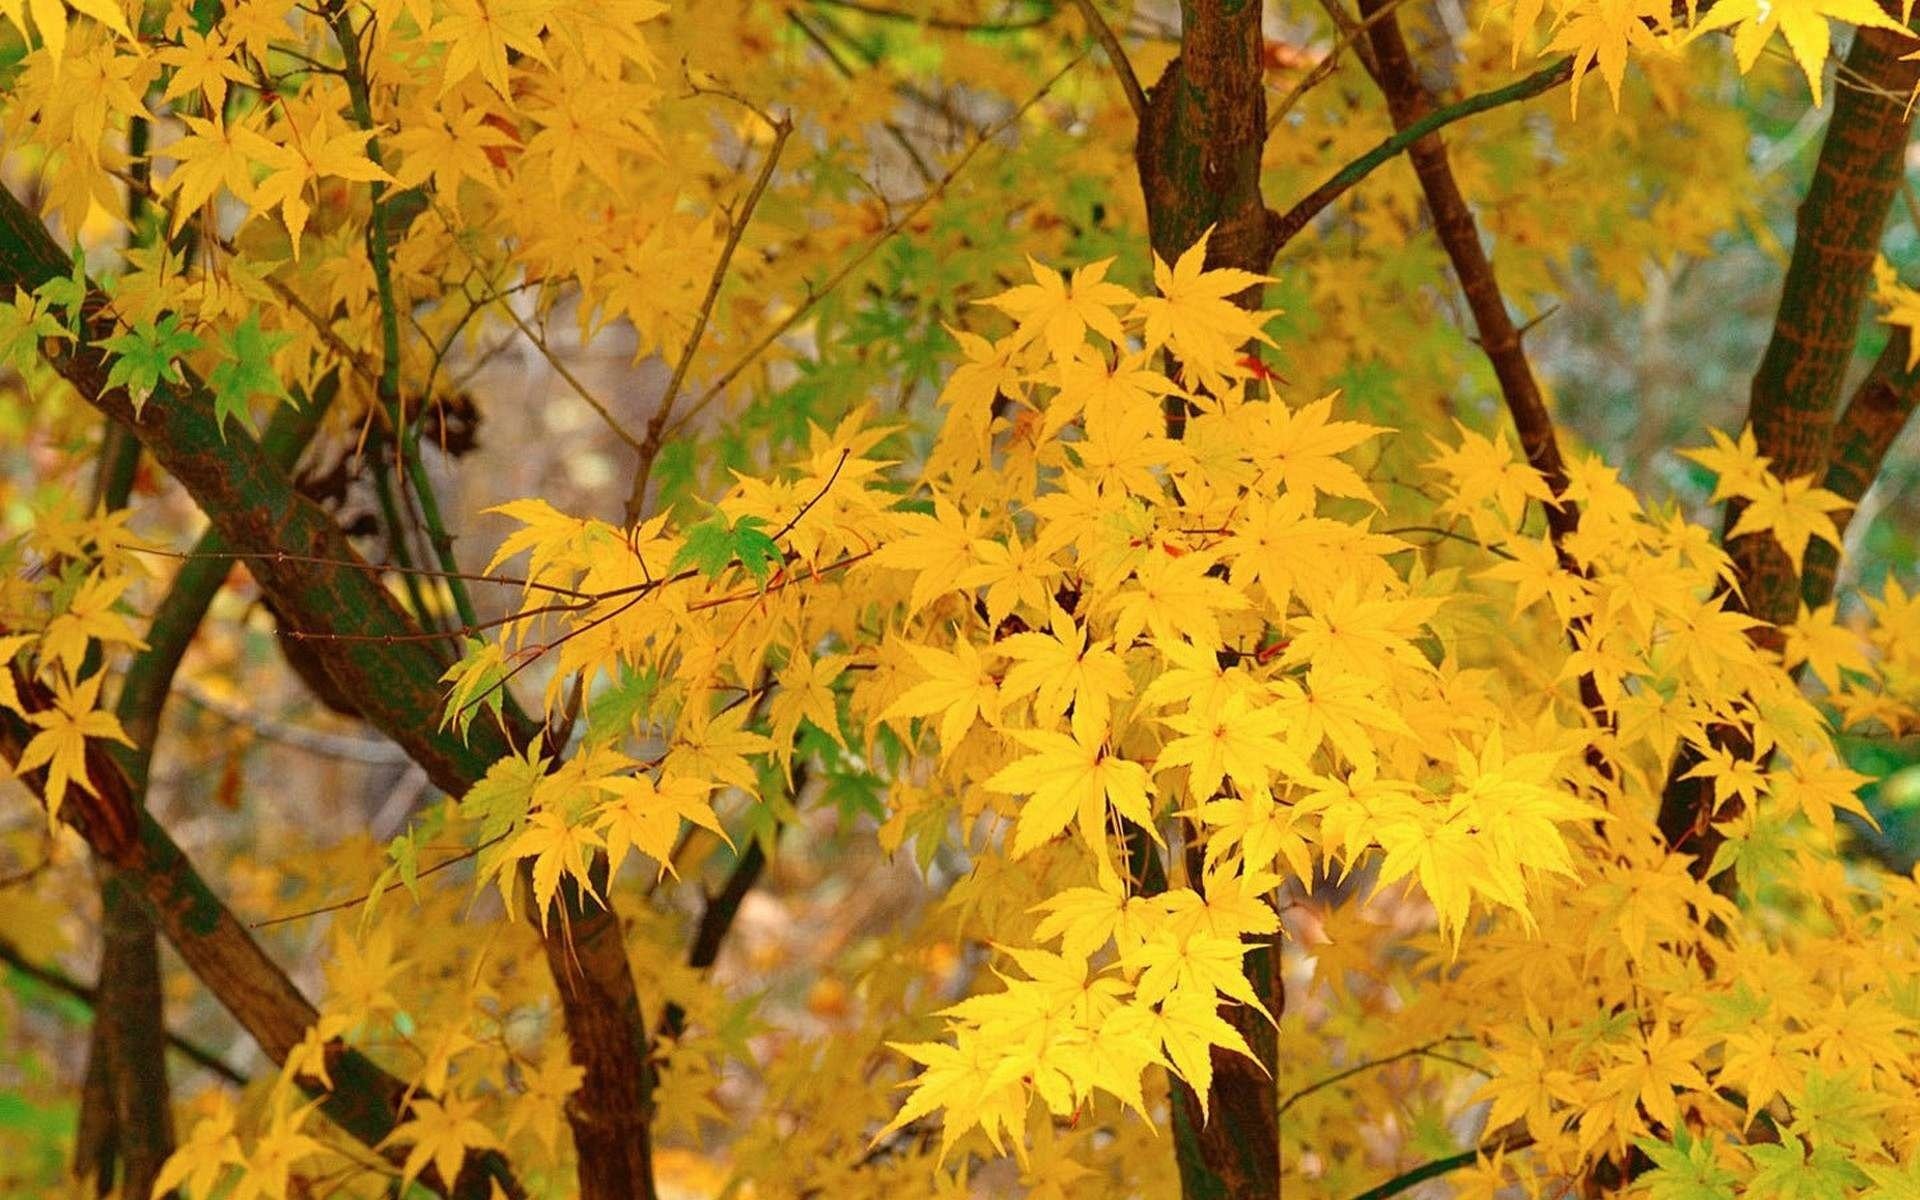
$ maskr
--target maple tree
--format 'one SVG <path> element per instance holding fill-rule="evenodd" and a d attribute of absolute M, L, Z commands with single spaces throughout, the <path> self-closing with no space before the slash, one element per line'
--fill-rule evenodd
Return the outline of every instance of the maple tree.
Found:
<path fill-rule="evenodd" d="M 1896 233 L 1920 61 L 1910 8 L 1859 0 L 1057 4 L 1034 0 L 673 4 L 650 0 L 14 0 L 0 4 L 0 424 L 0 749 L 12 770 L 0 892 L 0 1032 L 22 1065 L 0 1076 L 0 1181 L 33 1194 L 153 1196 L 1259 1196 L 1621 1191 L 1658 1199 L 1910 1196 L 1920 1184 L 1920 876 L 1864 851 L 1920 718 L 1920 593 L 1895 570 L 1862 586 L 1862 510 L 1920 394 L 1913 230 Z M 1753 245 L 1779 287 L 1741 414 L 1657 450 L 1669 482 L 1588 446 L 1562 411 L 1584 364 L 1550 320 L 1557 300 L 1596 297 L 1653 325 L 1676 274 Z M 803 1003 L 762 970 L 718 969 L 782 870 L 807 871 L 844 906 L 888 872 L 912 887 L 851 932 L 808 931 Z M 247 771 L 248 745 L 182 714 L 234 703 L 251 728 L 413 771 L 398 800 L 323 829 L 335 775 Z M 506 467 L 574 412 L 600 446 L 566 497 L 526 493 Z M 548 373 L 536 423 L 486 365 L 509 350 Z M 294 681 L 334 716 L 271 725 L 245 701 Z M 246 1042 L 230 1056 L 178 1027 L 196 1005 Z M 85 1064 L 60 1064 L 45 1019 L 87 1021 Z M 93 986 L 60 966 L 68 938 L 99 949 Z M 224 766 L 214 787 L 177 762 L 210 741 Z M 598 348 L 633 366 L 611 389 L 585 362 Z"/>

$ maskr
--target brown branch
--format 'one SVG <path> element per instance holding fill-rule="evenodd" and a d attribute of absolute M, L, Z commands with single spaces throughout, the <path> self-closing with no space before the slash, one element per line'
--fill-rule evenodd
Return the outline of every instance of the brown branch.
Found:
<path fill-rule="evenodd" d="M 1146 96 L 1130 61 L 1111 26 L 1100 14 L 1094 0 L 1074 0 L 1091 32 L 1106 53 L 1119 80 L 1123 92 L 1137 122 L 1145 119 L 1147 105 Z"/>
<path fill-rule="evenodd" d="M 107 386 L 109 360 L 97 344 L 113 332 L 103 296 L 93 291 L 83 307 L 84 336 L 71 343 L 49 339 L 42 353 L 84 399 L 135 433 L 160 465 L 182 484 L 230 546 L 247 554 L 250 569 L 279 616 L 301 630 L 348 631 L 395 639 L 315 643 L 323 668 L 373 725 L 402 746 L 443 792 L 462 795 L 497 760 L 541 735 L 510 697 L 499 723 L 477 722 L 462 736 L 433 719 L 442 710 L 441 663 L 427 644 L 403 641 L 420 630 L 409 613 L 361 564 L 362 558 L 327 514 L 299 493 L 244 428 L 222 428 L 211 395 L 197 375 L 182 369 L 179 383 L 163 384 L 138 413 L 125 389 Z M 628 1137 L 646 1110 L 602 1111 L 593 1102 L 618 1096 L 618 1080 L 644 1073 L 647 1027 L 640 1020 L 637 993 L 612 914 L 594 909 L 571 922 L 574 940 L 603 948 L 572 960 L 558 928 L 544 936 L 549 962 L 556 968 L 568 1030 L 591 1023 L 604 1030 L 626 1021 L 628 1036 L 570 1045 L 587 1081 L 567 1114 L 581 1148 L 580 1183 L 585 1200 L 641 1195 L 624 1176 L 602 1183 L 607 1137 Z M 0 187 L 0 286 L 32 290 L 72 268 L 43 225 L 6 189 Z M 229 956 L 202 960 L 217 993 L 251 997 L 255 986 L 233 964 L 249 957 L 278 972 L 227 913 Z M 281 975 L 268 1025 L 255 1032 L 264 1046 L 305 1032 L 311 1008 Z M 385 1111 L 351 1114 L 376 1142 L 391 1129 L 392 1104 Z M 112 841 L 137 846 L 144 827 L 128 825 Z M 168 840 L 154 852 L 168 868 L 179 856 Z M 377 1078 L 349 1063 L 367 1095 Z M 292 557 L 347 564 L 322 566 Z"/>
<path fill-rule="evenodd" d="M 1902 60 L 1910 45 L 1889 30 L 1857 29 L 1844 65 L 1863 85 L 1836 89 L 1834 105 L 1809 188 L 1797 214 L 1795 238 L 1771 338 L 1753 378 L 1748 417 L 1759 449 L 1777 478 L 1831 477 L 1863 494 L 1887 446 L 1911 409 L 1913 392 L 1902 361 L 1883 356 L 1835 428 L 1832 415 L 1857 341 L 1861 311 L 1884 226 L 1901 183 L 1913 116 L 1903 101 L 1920 82 L 1920 62 Z M 1734 570 L 1733 606 L 1763 622 L 1749 633 L 1758 646 L 1778 650 L 1785 642 L 1779 626 L 1794 621 L 1809 585 L 1824 600 L 1838 564 L 1821 558 L 1804 581 L 1770 532 L 1728 537 L 1744 506 L 1736 501 L 1728 503 L 1722 537 Z M 1733 815 L 1731 808 L 1717 808 L 1711 779 L 1687 777 L 1704 759 L 1704 748 L 1685 744 L 1668 771 L 1657 820 L 1669 847 L 1694 855 L 1690 869 L 1697 878 L 1708 877 L 1724 839 L 1715 820 Z M 1723 723 L 1707 730 L 1713 748 L 1751 760 L 1755 749 L 1746 731 Z M 1731 888 L 1732 874 L 1717 876 L 1716 887 Z M 1837 463 L 1830 452 L 1838 437 L 1843 456 Z"/>
<path fill-rule="evenodd" d="M 1835 422 L 1824 488 L 1857 505 L 1877 477 L 1888 452 L 1908 422 L 1920 397 L 1920 370 L 1907 369 L 1910 339 L 1907 329 L 1898 328 Z M 1811 610 L 1831 601 L 1839 563 L 1839 548 L 1814 538 L 1805 550 L 1800 599 Z M 1832 514 L 1836 528 L 1844 537 L 1857 510 L 1851 508 Z"/>
<path fill-rule="evenodd" d="M 93 792 L 70 786 L 58 815 L 80 833 L 98 858 L 118 872 L 191 970 L 255 1040 L 275 1065 L 283 1065 L 318 1020 L 318 1011 L 208 887 L 180 849 L 137 800 L 130 779 L 100 742 L 88 741 L 85 756 L 86 778 Z M 369 1147 L 379 1148 L 403 1119 L 414 1091 L 337 1038 L 325 1046 L 325 1061 L 334 1086 L 323 1091 L 322 1110 L 341 1128 Z M 422 1178 L 438 1193 L 462 1200 L 483 1200 L 497 1182 L 516 1198 L 526 1196 L 499 1154 L 469 1154 L 457 1179 L 449 1181 L 432 1172 Z M 14 712 L 0 710 L 0 759 L 16 765 L 35 728 Z M 28 712 L 49 709 L 53 699 L 44 685 L 22 673 L 17 664 L 7 668 Z M 22 783 L 45 802 L 46 768 L 19 775 Z M 405 1150 L 390 1146 L 381 1152 L 399 1164 Z"/>
<path fill-rule="evenodd" d="M 985 130 L 958 156 L 953 165 L 915 202 L 878 233 L 870 241 L 759 338 L 714 379 L 689 407 L 673 420 L 664 433 L 673 435 L 713 402 L 742 373 L 766 351 L 812 314 L 813 310 L 859 268 L 944 194 L 982 148 L 1008 130 L 1050 92 L 1057 82 L 1082 61 L 1084 54 L 1071 59 L 1011 113 Z"/>
<path fill-rule="evenodd" d="M 1475 324 L 1478 343 L 1490 363 L 1528 463 L 1543 478 L 1556 500 L 1543 506 L 1551 540 L 1561 569 L 1584 576 L 1585 572 L 1566 545 L 1579 526 L 1579 507 L 1566 496 L 1568 478 L 1555 426 L 1522 344 L 1522 335 L 1509 312 L 1471 210 L 1452 171 L 1447 151 L 1437 132 L 1428 132 L 1408 145 L 1407 154 L 1419 180 L 1438 237 L 1451 262 Z M 1396 15 L 1388 11 L 1386 0 L 1361 0 L 1361 15 L 1370 21 L 1384 13 L 1366 32 L 1374 53 L 1377 80 L 1397 130 L 1410 131 L 1440 111 L 1417 74 Z M 1591 673 L 1582 673 L 1577 683 L 1580 700 L 1599 730 L 1612 729 L 1613 718 Z M 1570 63 L 1553 64 L 1515 87 L 1543 90 L 1560 82 Z M 1588 747 L 1588 765 L 1604 778 L 1610 778 L 1613 770 L 1597 746 Z M 1570 622 L 1569 637 L 1578 647 L 1588 625 L 1583 617 Z"/>

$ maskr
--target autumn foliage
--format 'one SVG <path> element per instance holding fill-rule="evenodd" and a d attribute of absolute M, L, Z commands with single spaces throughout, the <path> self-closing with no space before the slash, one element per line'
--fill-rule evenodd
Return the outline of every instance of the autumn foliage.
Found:
<path fill-rule="evenodd" d="M 1913 231 L 1894 234 L 1920 51 L 1907 9 L 1864 0 L 1251 3 L 658 3 L 654 0 L 0 0 L 0 439 L 0 749 L 9 765 L 0 888 L 0 1192 L 138 1197 L 1249 1197 L 1625 1193 L 1657 1200 L 1902 1200 L 1920 1185 L 1920 882 L 1876 834 L 1920 715 L 1920 589 L 1854 527 L 1920 393 Z M 1744 395 L 1635 462 L 1563 414 L 1593 369 L 1558 300 L 1660 326 L 1687 270 L 1748 255 L 1767 275 L 1753 358 L 1690 328 L 1697 394 L 1731 368 Z M 359 811 L 337 771 L 263 769 L 255 739 L 407 771 L 398 799 Z M 787 955 L 743 948 L 758 905 L 796 923 Z M 1678 391 L 1612 396 L 1648 422 Z M 534 470 L 551 437 L 570 474 Z M 502 354 L 543 388 L 507 387 Z"/>

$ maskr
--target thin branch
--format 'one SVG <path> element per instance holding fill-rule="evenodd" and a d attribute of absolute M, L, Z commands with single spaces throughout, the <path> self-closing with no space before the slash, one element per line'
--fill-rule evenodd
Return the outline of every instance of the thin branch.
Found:
<path fill-rule="evenodd" d="M 1332 73 L 1342 53 L 1348 49 L 1365 46 L 1361 39 L 1373 24 L 1398 8 L 1406 0 L 1391 0 L 1388 4 L 1365 20 L 1354 24 L 1349 17 L 1346 21 L 1335 20 L 1340 32 L 1340 38 L 1328 52 L 1274 107 L 1268 119 L 1267 132 L 1270 136 L 1302 97 Z"/>
<path fill-rule="evenodd" d="M 760 171 L 736 215 L 730 217 L 728 233 L 715 266 L 692 329 L 653 417 L 649 419 L 644 437 L 637 449 L 639 458 L 625 511 L 627 525 L 634 525 L 641 514 L 652 469 L 663 444 L 663 435 L 674 405 L 700 347 L 739 242 L 771 180 L 793 127 L 792 117 L 783 115 L 773 124 L 774 140 L 767 152 Z"/>
<path fill-rule="evenodd" d="M 921 26 L 938 31 L 962 33 L 1000 33 L 1025 31 L 1044 25 L 1052 19 L 1053 12 L 1046 11 L 1032 17 L 1008 19 L 1001 21 L 978 21 L 916 13 L 855 0 L 810 0 L 811 3 L 842 9 L 877 18 Z"/>
<path fill-rule="evenodd" d="M 539 352 L 547 363 L 602 420 L 619 439 L 637 452 L 644 452 L 643 443 L 626 429 L 614 416 L 608 406 L 595 395 L 548 346 L 544 338 L 507 304 L 502 306 L 511 321 Z"/>
<path fill-rule="evenodd" d="M 1572 60 L 1556 62 L 1511 86 L 1441 109 L 1420 80 L 1395 14 L 1388 12 L 1367 32 L 1375 53 L 1376 79 L 1398 130 L 1415 136 L 1406 146 L 1439 239 L 1449 258 L 1473 318 L 1479 345 L 1491 366 L 1529 466 L 1540 475 L 1554 499 L 1543 505 L 1548 532 L 1560 568 L 1583 578 L 1586 572 L 1567 547 L 1580 526 L 1579 508 L 1567 495 L 1569 480 L 1556 429 L 1471 210 L 1458 185 L 1445 147 L 1437 133 L 1443 114 L 1479 111 L 1547 90 L 1572 75 Z M 1599 730 L 1612 730 L 1615 718 L 1590 671 L 1576 680 L 1580 701 Z M 1590 768 L 1602 778 L 1611 778 L 1614 770 L 1597 744 L 1590 744 L 1585 757 Z M 1577 648 L 1588 626 L 1585 617 L 1571 619 L 1567 635 Z M 1362 14 L 1371 18 L 1386 9 L 1384 0 L 1361 0 Z"/>
<path fill-rule="evenodd" d="M 1434 1056 L 1455 1064 L 1461 1061 L 1447 1056 L 1435 1056 L 1434 1052 L 1441 1046 L 1455 1041 L 1472 1040 L 1462 1035 L 1449 1035 L 1376 1059 L 1367 1060 L 1336 1072 L 1305 1086 L 1282 1099 L 1278 1107 L 1278 1113 L 1283 1114 L 1295 1104 L 1309 1096 L 1359 1074 L 1411 1058 Z"/>
<path fill-rule="evenodd" d="M 1129 59 L 1112 28 L 1099 12 L 1093 0 L 1074 0 L 1090 30 L 1110 60 L 1136 121 L 1144 121 L 1147 110 L 1147 98 Z"/>
<path fill-rule="evenodd" d="M 246 729 L 260 738 L 322 757 L 376 765 L 391 765 L 412 761 L 403 749 L 386 740 L 363 738 L 310 728 L 257 713 L 241 705 L 222 700 L 190 680 L 180 680 L 173 689 L 195 707 L 212 714 L 231 725 Z"/>
<path fill-rule="evenodd" d="M 261 929 L 299 921 L 360 906 L 379 896 L 384 896 L 405 885 L 402 881 L 396 879 L 377 891 L 369 891 L 354 897 L 264 919 L 250 923 L 249 928 Z M 416 879 L 425 878 L 458 864 L 472 859 L 482 852 L 504 840 L 509 835 L 502 833 L 416 873 Z"/>
<path fill-rule="evenodd" d="M 0 962 L 48 987 L 65 994 L 92 1008 L 96 1002 L 96 990 L 55 968 L 31 962 L 14 945 L 0 938 Z M 217 1055 L 181 1035 L 168 1031 L 165 1035 L 168 1044 L 183 1056 L 237 1086 L 243 1087 L 249 1082 L 247 1076 L 232 1067 Z"/>
<path fill-rule="evenodd" d="M 433 568 L 403 568 L 390 564 L 380 564 L 277 551 L 263 555 L 245 552 L 214 549 L 197 549 L 184 552 L 137 546 L 130 548 L 137 552 L 165 558 L 241 562 L 267 557 L 280 564 L 312 565 L 361 571 L 369 574 L 400 573 L 407 571 L 420 576 L 435 579 L 455 577 L 468 581 L 523 588 L 572 598 L 593 601 L 604 597 L 597 594 L 519 577 L 467 572 L 449 572 Z"/>
<path fill-rule="evenodd" d="M 1477 1163 L 1481 1157 L 1521 1150 L 1535 1144 L 1531 1134 L 1522 1133 L 1493 1143 L 1487 1143 L 1462 1153 L 1429 1162 L 1397 1176 L 1352 1198 L 1352 1200 L 1387 1200 L 1425 1181 Z"/>
<path fill-rule="evenodd" d="M 1572 76 L 1572 59 L 1568 57 L 1555 62 L 1511 84 L 1427 112 L 1343 168 L 1284 213 L 1276 224 L 1276 248 L 1283 247 L 1319 214 L 1374 171 L 1432 133 L 1462 119 L 1512 103 L 1531 98 L 1567 82 Z M 1390 15 L 1390 8 L 1369 18 L 1369 22 Z"/>
<path fill-rule="evenodd" d="M 903 230 L 945 193 L 981 148 L 1013 126 L 1086 57 L 1078 54 L 1044 83 L 1032 96 L 1001 120 L 982 132 L 962 153 L 949 170 L 919 200 L 883 229 L 860 251 L 757 340 L 718 376 L 687 409 L 672 421 L 666 432 L 677 433 L 719 396 L 755 360 L 810 315 L 820 303 L 880 249 Z"/>

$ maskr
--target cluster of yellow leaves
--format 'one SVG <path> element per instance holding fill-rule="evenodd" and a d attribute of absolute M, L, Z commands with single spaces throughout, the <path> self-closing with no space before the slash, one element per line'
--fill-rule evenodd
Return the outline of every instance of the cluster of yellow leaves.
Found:
<path fill-rule="evenodd" d="M 125 529 L 125 514 L 98 513 L 82 518 L 56 507 L 42 510 L 29 537 L 10 545 L 9 551 L 23 549 L 49 567 L 36 584 L 0 596 L 0 707 L 22 719 L 34 730 L 14 768 L 20 774 L 45 769 L 44 795 L 50 827 L 57 825 L 59 811 L 70 787 L 98 795 L 85 763 L 90 740 L 131 744 L 117 717 L 101 707 L 101 692 L 107 676 L 101 655 L 125 648 L 145 648 L 128 618 L 124 594 L 141 576 L 135 555 L 142 545 Z M 21 694 L 21 684 L 45 693 L 42 702 L 31 702 Z"/>
<path fill-rule="evenodd" d="M 882 729 L 918 752 L 892 772 L 899 811 L 882 839 L 950 837 L 929 811 L 983 830 L 974 880 L 947 901 L 979 930 L 996 930 L 999 986 L 943 1009 L 946 1038 L 895 1043 L 922 1071 L 880 1135 L 941 1114 L 943 1159 L 968 1145 L 1040 1155 L 1036 1119 L 1153 1111 L 1155 1071 L 1207 1090 L 1213 1051 L 1247 1052 L 1222 1006 L 1261 1007 L 1241 961 L 1280 929 L 1274 899 L 1290 880 L 1352 880 L 1384 900 L 1415 884 L 1439 929 L 1406 976 L 1368 968 L 1386 933 L 1317 898 L 1314 990 L 1362 1008 L 1419 998 L 1402 1035 L 1460 1038 L 1496 1125 L 1523 1122 L 1534 1152 L 1488 1166 L 1488 1185 L 1566 1174 L 1639 1143 L 1667 1156 L 1689 1126 L 1735 1139 L 1758 1111 L 1807 1131 L 1812 1174 L 1846 1154 L 1877 1171 L 1903 1160 L 1902 1104 L 1884 1099 L 1835 1116 L 1842 1095 L 1902 1080 L 1907 966 L 1865 966 L 1916 900 L 1911 882 L 1850 883 L 1831 858 L 1838 812 L 1863 816 L 1860 775 L 1838 762 L 1823 716 L 1787 672 L 1805 662 L 1853 721 L 1910 720 L 1917 604 L 1891 584 L 1864 636 L 1823 608 L 1788 627 L 1784 662 L 1754 644 L 1754 620 L 1729 607 L 1727 557 L 1701 527 L 1645 505 L 1601 462 L 1574 454 L 1565 493 L 1555 496 L 1501 436 L 1461 430 L 1432 459 L 1443 543 L 1374 527 L 1381 507 L 1347 456 L 1382 431 L 1333 416 L 1333 396 L 1294 406 L 1268 396 L 1210 337 L 1246 338 L 1205 315 L 1247 277 L 1211 278 L 1194 256 L 1161 271 L 1194 305 L 1139 299 L 1096 266 L 1036 278 L 986 302 L 1014 322 L 1001 338 L 958 334 L 966 359 L 946 384 L 944 432 L 911 477 L 868 455 L 884 436 L 857 417 L 814 440 L 790 475 L 741 481 L 718 505 L 722 520 L 777 531 L 777 566 L 677 567 L 692 535 L 659 518 L 627 532 L 521 501 L 503 556 L 527 553 L 532 573 L 524 617 L 456 674 L 456 694 L 527 648 L 555 646 L 548 704 L 562 702 L 568 679 L 657 679 L 650 702 L 583 761 L 632 736 L 659 746 L 661 779 L 700 778 L 703 801 L 754 794 L 753 759 L 789 759 L 733 717 L 768 695 L 785 740 L 804 722 L 875 763 Z M 1669 764 L 1690 748 L 1725 842 L 1709 869 L 1763 900 L 1786 877 L 1826 899 L 1834 928 L 1758 926 L 1669 849 L 1652 819 Z M 1813 536 L 1833 541 L 1833 497 L 1805 481 L 1777 481 L 1750 439 L 1718 436 L 1695 456 L 1747 507 L 1737 532 L 1770 534 L 1797 563 Z M 602 797 L 533 806 L 549 824 L 514 841 L 525 857 L 600 849 Z M 1200 854 L 1163 886 L 1139 868 L 1173 829 Z M 1582 524 L 1558 549 L 1539 531 L 1541 505 L 1577 502 Z M 1787 1166 L 1727 1144 L 1728 1169 L 1762 1178 Z M 1153 368 L 1152 337 L 1193 368 L 1176 380 Z M 1167 399 L 1192 406 L 1182 439 L 1164 433 Z M 1732 754 L 1713 731 L 1734 726 L 1759 752 Z M 1301 1118 L 1354 1097 L 1315 1088 Z M 1889 1035 L 1849 1047 L 1837 1032 L 1857 1024 Z M 1755 1041 L 1764 1016 L 1779 1045 Z"/>
<path fill-rule="evenodd" d="M 997 342 L 963 334 L 969 360 L 947 385 L 945 430 L 912 487 L 868 454 L 883 435 L 857 416 L 814 441 L 788 477 L 743 479 L 718 503 L 719 519 L 776 531 L 780 561 L 760 579 L 739 559 L 714 570 L 680 567 L 692 533 L 657 517 L 628 532 L 522 500 L 503 510 L 520 523 L 495 560 L 527 555 L 523 615 L 452 674 L 454 705 L 469 707 L 517 654 L 547 648 L 548 705 L 557 710 L 578 678 L 591 688 L 641 676 L 658 680 L 650 706 L 590 741 L 552 775 L 535 760 L 496 768 L 518 780 L 511 835 L 486 872 L 531 857 L 540 906 L 561 874 L 581 879 L 608 833 L 606 792 L 635 766 L 615 745 L 634 737 L 654 744 L 660 778 L 710 781 L 716 803 L 757 790 L 748 762 L 777 752 L 741 723 L 762 694 L 783 733 L 804 721 L 851 745 L 832 696 L 865 728 L 868 762 L 882 727 L 927 754 L 899 779 L 955 796 L 963 817 L 997 816 L 1008 865 L 1080 881 L 1043 899 L 1039 942 L 1062 938 L 1060 954 L 1008 941 L 1004 951 L 1027 977 L 949 1011 L 953 1043 L 913 1043 L 905 1052 L 930 1067 L 893 1126 L 944 1110 L 950 1141 L 977 1125 L 992 1144 L 1022 1147 L 1032 1101 L 1063 1117 L 1106 1095 L 1142 1112 L 1148 1070 L 1162 1066 L 1206 1092 L 1212 1049 L 1246 1050 L 1219 1006 L 1261 1003 L 1240 969 L 1249 941 L 1274 937 L 1281 868 L 1301 877 L 1377 864 L 1373 886 L 1417 882 L 1457 940 L 1477 905 L 1528 914 L 1543 881 L 1573 873 L 1569 838 L 1599 811 L 1567 785 L 1579 772 L 1578 735 L 1547 720 L 1503 727 L 1495 704 L 1461 701 L 1474 684 L 1442 618 L 1446 582 L 1395 565 L 1415 547 L 1372 526 L 1378 503 L 1346 455 L 1383 431 L 1336 417 L 1331 395 L 1296 407 L 1264 395 L 1239 347 L 1265 320 L 1227 301 L 1260 277 L 1203 268 L 1205 242 L 1155 272 L 1162 293 L 1141 298 L 1106 277 L 1106 263 L 1063 275 L 1034 264 L 1034 281 L 985 301 L 1014 320 Z M 1204 875 L 1143 893 L 1136 848 L 1179 818 L 1206 846 Z M 1165 436 L 1162 405 L 1170 397 L 1195 409 L 1180 440 Z M 1177 380 L 1153 368 L 1161 349 L 1184 366 Z M 703 793 L 681 816 L 715 816 Z M 466 803 L 488 807 L 486 784 Z"/>
<path fill-rule="evenodd" d="M 1686 44 L 1711 33 L 1731 28 L 1734 57 L 1742 74 L 1748 73 L 1778 33 L 1806 79 L 1816 108 L 1823 102 L 1822 79 L 1831 45 L 1831 20 L 1886 30 L 1910 37 L 1911 4 L 1905 4 L 1897 20 L 1872 0 L 1738 0 L 1681 6 L 1662 0 L 1555 0 L 1547 52 L 1572 53 L 1576 109 L 1580 78 L 1595 65 L 1606 84 L 1615 107 L 1619 107 L 1626 66 L 1632 52 L 1654 59 L 1671 56 Z M 1547 0 L 1520 0 L 1513 10 L 1512 46 L 1515 59 L 1530 41 L 1547 8 Z"/>

